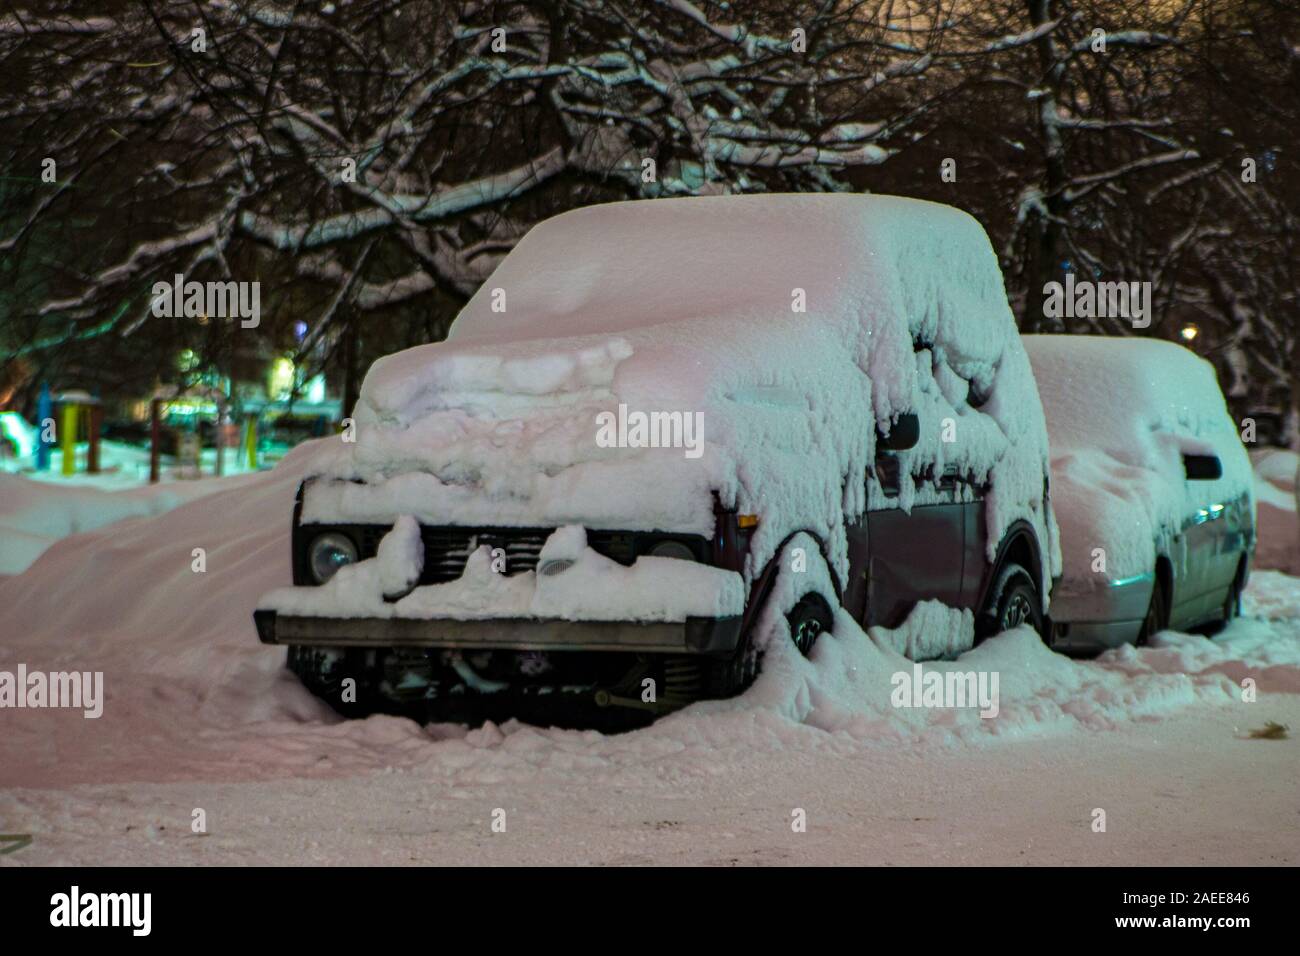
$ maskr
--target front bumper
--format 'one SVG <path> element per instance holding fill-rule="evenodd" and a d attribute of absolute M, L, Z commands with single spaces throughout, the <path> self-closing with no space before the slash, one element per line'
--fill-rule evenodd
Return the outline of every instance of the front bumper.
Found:
<path fill-rule="evenodd" d="M 260 642 L 267 644 L 366 648 L 409 647 L 466 650 L 571 651 L 612 651 L 726 656 L 734 652 L 740 637 L 742 617 L 690 618 L 683 622 L 576 621 L 516 618 L 483 620 L 378 618 L 335 618 L 288 615 L 271 610 L 258 610 L 253 614 Z"/>
<path fill-rule="evenodd" d="M 1052 593 L 1051 609 L 1054 632 L 1053 648 L 1066 652 L 1089 652 L 1111 648 L 1135 641 L 1140 633 L 1151 599 L 1155 578 L 1154 571 L 1123 580 L 1110 582 L 1093 590 L 1079 593 Z"/>

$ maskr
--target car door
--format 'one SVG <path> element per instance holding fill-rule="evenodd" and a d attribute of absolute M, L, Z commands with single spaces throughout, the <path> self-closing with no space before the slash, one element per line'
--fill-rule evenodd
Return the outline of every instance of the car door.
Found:
<path fill-rule="evenodd" d="M 869 558 L 864 626 L 898 627 L 918 601 L 934 599 L 958 608 L 962 603 L 966 508 L 958 501 L 954 484 L 926 479 L 938 500 L 933 503 L 917 504 L 908 513 L 897 507 L 870 511 L 867 517 Z M 887 451 L 878 456 L 872 474 L 868 477 L 887 498 L 898 498 L 901 458 Z"/>
<path fill-rule="evenodd" d="M 980 600 L 991 570 L 987 549 L 988 534 L 985 507 L 986 486 L 976 483 L 968 476 L 955 475 L 953 480 L 965 516 L 964 557 L 962 576 L 962 599 L 960 607 L 972 609 L 978 615 Z"/>
<path fill-rule="evenodd" d="M 1250 499 L 1248 495 L 1242 494 L 1223 503 L 1225 507 L 1219 520 L 1220 549 L 1218 559 L 1220 590 L 1226 601 L 1228 587 L 1235 581 L 1242 557 L 1249 552 L 1253 542 L 1253 525 Z"/>
<path fill-rule="evenodd" d="M 1210 494 L 1211 482 L 1196 479 L 1192 470 L 1185 481 L 1194 509 L 1185 522 L 1183 536 L 1186 550 L 1185 577 L 1182 594 L 1175 594 L 1177 605 L 1175 619 L 1181 618 L 1184 624 L 1194 624 L 1218 613 L 1235 569 L 1235 556 L 1229 552 L 1232 545 L 1231 523 L 1229 519 L 1229 504 Z M 1185 456 L 1185 460 L 1195 457 L 1206 461 L 1214 456 Z M 1214 466 L 1221 474 L 1221 465 L 1215 458 Z"/>
<path fill-rule="evenodd" d="M 1194 625 L 1202 618 L 1211 575 L 1211 560 L 1216 544 L 1217 531 L 1208 504 L 1198 504 L 1193 513 L 1185 518 L 1183 527 L 1175 546 L 1178 552 L 1174 557 L 1175 574 L 1174 591 L 1169 622 L 1171 627 L 1185 627 Z"/>

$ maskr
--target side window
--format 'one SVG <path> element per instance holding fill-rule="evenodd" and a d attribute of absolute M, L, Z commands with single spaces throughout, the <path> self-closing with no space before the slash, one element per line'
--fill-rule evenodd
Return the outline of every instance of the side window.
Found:
<path fill-rule="evenodd" d="M 874 469 L 876 479 L 883 493 L 890 498 L 897 497 L 900 492 L 900 476 L 901 472 L 900 461 L 896 455 L 887 451 L 879 451 L 877 454 Z"/>
<path fill-rule="evenodd" d="M 940 470 L 933 465 L 928 465 L 915 473 L 913 477 L 918 489 L 925 489 L 932 493 L 937 493 L 939 503 L 958 503 L 965 499 L 965 489 L 961 474 L 957 466 L 949 464 Z"/>
<path fill-rule="evenodd" d="M 949 465 L 937 477 L 932 465 L 912 476 L 918 488 L 930 487 L 937 492 L 941 502 L 956 503 L 982 497 L 982 493 L 962 475 L 957 467 Z M 901 463 L 897 455 L 886 451 L 878 452 L 874 468 L 874 476 L 884 494 L 888 497 L 896 497 L 900 492 Z"/>
<path fill-rule="evenodd" d="M 938 476 L 937 487 L 944 501 L 961 501 L 963 491 L 961 477 L 958 467 L 949 463 Z"/>
<path fill-rule="evenodd" d="M 876 455 L 874 464 L 868 475 L 868 480 L 874 479 L 886 497 L 897 497 L 900 493 L 900 487 L 902 462 L 899 455 L 915 447 L 918 441 L 920 427 L 918 417 L 914 412 L 903 412 L 883 428 L 878 425 L 876 431 Z"/>

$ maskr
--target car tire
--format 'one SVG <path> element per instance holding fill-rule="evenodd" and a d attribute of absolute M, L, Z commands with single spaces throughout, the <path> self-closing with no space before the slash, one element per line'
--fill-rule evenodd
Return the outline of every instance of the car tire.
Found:
<path fill-rule="evenodd" d="M 750 633 L 746 632 L 742 636 L 736 650 L 730 657 L 710 661 L 707 670 L 707 693 L 710 698 L 724 699 L 739 695 L 751 685 L 757 676 L 758 670 L 758 656 L 753 644 Z"/>
<path fill-rule="evenodd" d="M 820 634 L 831 631 L 833 627 L 833 614 L 829 605 L 819 594 L 811 593 L 804 596 L 787 615 L 787 620 L 791 638 L 796 647 L 805 658 L 809 657 Z"/>
<path fill-rule="evenodd" d="M 1137 646 L 1143 647 L 1148 645 L 1152 636 L 1168 627 L 1164 590 L 1162 583 L 1157 576 L 1154 584 L 1151 599 L 1147 611 L 1135 642 Z"/>
<path fill-rule="evenodd" d="M 1233 620 L 1241 615 L 1242 597 L 1242 571 L 1238 569 L 1230 586 L 1224 603 L 1222 615 L 1225 626 Z"/>
<path fill-rule="evenodd" d="M 708 693 L 711 698 L 725 698 L 737 696 L 748 688 L 756 678 L 760 669 L 760 660 L 749 633 L 744 633 L 734 654 L 727 658 L 712 661 L 708 669 Z M 786 616 L 792 640 L 803 655 L 807 658 L 820 634 L 833 630 L 833 613 L 828 603 L 820 595 L 813 593 L 804 596 Z"/>
<path fill-rule="evenodd" d="M 345 652 L 342 658 L 338 658 L 321 648 L 290 644 L 287 654 L 286 665 L 313 694 L 327 703 L 342 716 L 349 717 L 365 716 L 375 709 L 374 682 L 356 652 Z M 343 701 L 343 681 L 349 678 L 355 681 L 356 701 Z"/>
<path fill-rule="evenodd" d="M 1009 563 L 1003 567 L 996 580 L 1001 583 L 976 622 L 976 644 L 1004 631 L 1028 623 L 1040 637 L 1044 635 L 1044 623 L 1041 597 L 1032 577 L 1024 567 L 1015 563 Z"/>

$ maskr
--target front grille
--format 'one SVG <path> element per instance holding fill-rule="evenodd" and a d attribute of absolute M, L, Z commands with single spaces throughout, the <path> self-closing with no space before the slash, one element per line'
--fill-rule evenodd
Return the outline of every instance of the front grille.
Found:
<path fill-rule="evenodd" d="M 486 530 L 470 528 L 421 526 L 421 534 L 425 553 L 423 573 L 420 580 L 421 584 L 442 583 L 459 578 L 470 555 L 478 548 L 484 546 L 503 551 L 507 576 L 536 569 L 539 554 L 551 530 L 545 529 L 498 529 Z M 366 526 L 360 544 L 361 558 L 375 556 L 380 541 L 390 528 L 381 526 Z"/>
<path fill-rule="evenodd" d="M 422 533 L 425 549 L 424 583 L 437 583 L 456 579 L 461 575 L 469 556 L 476 549 L 485 545 L 494 551 L 499 549 L 504 553 L 506 574 L 511 575 L 536 569 L 539 554 L 551 531 L 521 529 L 504 532 L 486 532 L 469 529 L 424 527 Z"/>
<path fill-rule="evenodd" d="M 505 556 L 507 576 L 535 570 L 542 547 L 554 529 L 536 528 L 472 528 L 452 526 L 422 526 L 421 534 L 425 552 L 424 568 L 420 584 L 444 583 L 459 578 L 470 555 L 479 547 L 500 548 Z M 638 556 L 638 539 L 643 533 L 619 531 L 587 530 L 589 547 L 601 554 L 629 567 Z M 358 529 L 360 558 L 375 557 L 380 541 L 391 527 L 381 525 L 367 525 Z M 698 560 L 707 560 L 707 540 L 698 536 L 675 536 L 696 551 Z M 665 536 L 650 534 L 644 536 L 655 541 L 663 540 Z"/>

